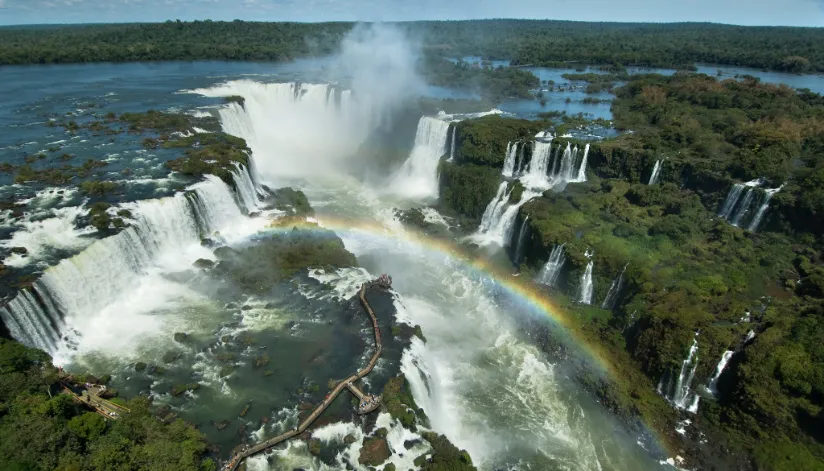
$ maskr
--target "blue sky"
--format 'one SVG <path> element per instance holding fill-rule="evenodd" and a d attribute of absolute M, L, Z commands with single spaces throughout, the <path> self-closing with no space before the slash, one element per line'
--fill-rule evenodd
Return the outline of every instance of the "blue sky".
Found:
<path fill-rule="evenodd" d="M 323 21 L 332 20 L 385 21 L 431 19 L 510 18 L 542 18 L 595 21 L 707 21 L 747 25 L 824 26 L 824 0 L 0 0 L 0 24 L 163 21 L 169 19 L 193 20 L 198 19 L 229 20 L 236 19 L 267 21 Z"/>

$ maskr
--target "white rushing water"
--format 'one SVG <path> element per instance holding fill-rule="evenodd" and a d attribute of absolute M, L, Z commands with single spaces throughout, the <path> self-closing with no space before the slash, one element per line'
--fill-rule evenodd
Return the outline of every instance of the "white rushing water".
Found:
<path fill-rule="evenodd" d="M 529 216 L 527 215 L 522 222 L 521 226 L 516 239 L 515 249 L 513 253 L 514 257 L 514 261 L 516 265 L 520 264 L 522 260 L 525 242 L 526 235 L 527 235 Z"/>
<path fill-rule="evenodd" d="M 675 407 L 695 414 L 698 410 L 699 396 L 690 390 L 691 384 L 698 366 L 698 356 L 697 358 L 698 344 L 697 339 L 694 338 L 685 360 L 683 360 L 677 379 L 671 375 L 667 375 L 666 388 L 664 390 L 664 377 L 659 383 L 658 388 L 658 392 L 667 398 Z"/>
<path fill-rule="evenodd" d="M 565 262 L 564 247 L 565 244 L 557 244 L 553 246 L 549 259 L 540 272 L 536 280 L 538 282 L 547 286 L 554 287 L 560 274 Z"/>
<path fill-rule="evenodd" d="M 750 223 L 748 230 L 752 232 L 756 232 L 769 206 L 769 204 L 774 194 L 778 193 L 782 189 L 784 185 L 782 185 L 778 188 L 774 189 L 768 189 L 764 190 L 764 195 L 755 215 Z"/>
<path fill-rule="evenodd" d="M 723 372 L 734 353 L 734 351 L 730 350 L 726 350 L 723 354 L 707 384 L 707 390 L 714 395 L 718 395 L 717 384 Z"/>
<path fill-rule="evenodd" d="M 438 198 L 438 179 L 437 174 L 439 161 L 446 153 L 450 123 L 437 118 L 427 117 L 422 117 L 418 124 L 414 147 L 409 157 L 398 171 L 391 177 L 386 191 L 408 199 L 417 199 Z"/>
<path fill-rule="evenodd" d="M 49 268 L 33 286 L 30 293 L 23 291 L 0 312 L 17 339 L 53 354 L 57 363 L 65 362 L 78 351 L 105 349 L 127 351 L 132 340 L 137 341 L 142 335 L 163 329 L 158 319 L 148 314 L 157 306 L 168 302 L 167 296 L 177 296 L 172 282 L 164 283 L 159 273 L 188 268 L 196 258 L 212 258 L 211 252 L 201 246 L 200 239 L 219 231 L 224 238 L 249 235 L 251 228 L 264 224 L 246 219 L 236 201 L 236 196 L 224 182 L 213 176 L 208 176 L 205 180 L 174 196 L 124 205 L 133 215 L 134 225 L 113 236 L 97 241 L 80 253 Z"/>
<path fill-rule="evenodd" d="M 22 221 L 15 224 L 16 229 L 11 238 L 0 241 L 0 246 L 7 248 L 22 247 L 28 251 L 25 256 L 13 253 L 1 262 L 5 265 L 15 267 L 22 267 L 32 263 L 42 262 L 43 258 L 48 258 L 49 252 L 56 250 L 73 251 L 78 251 L 93 243 L 94 239 L 88 236 L 95 233 L 96 229 L 92 226 L 78 228 L 76 224 L 77 218 L 87 213 L 83 206 L 52 209 L 48 213 L 50 217 L 44 218 L 33 218 L 30 214 L 25 214 Z"/>
<path fill-rule="evenodd" d="M 516 162 L 518 153 L 519 143 L 517 142 L 509 142 L 507 145 L 506 155 L 503 168 L 502 175 L 506 177 L 513 177 L 518 162 Z"/>
<path fill-rule="evenodd" d="M 651 185 L 656 184 L 658 183 L 658 179 L 661 168 L 662 160 L 660 159 L 656 161 L 653 169 L 648 184 Z"/>
<path fill-rule="evenodd" d="M 584 272 L 581 277 L 579 289 L 578 303 L 590 305 L 592 302 L 593 290 L 592 270 L 593 272 L 594 261 L 590 260 L 586 267 Z"/>
<path fill-rule="evenodd" d="M 605 298 L 601 305 L 602 309 L 611 309 L 613 308 L 618 295 L 621 289 L 623 280 L 623 275 L 628 265 L 625 265 L 618 277 L 613 280 Z"/>
<path fill-rule="evenodd" d="M 481 221 L 478 231 L 469 238 L 480 245 L 496 244 L 502 247 L 508 247 L 512 243 L 515 224 L 519 210 L 524 204 L 540 194 L 528 190 L 524 190 L 519 201 L 513 203 L 509 202 L 512 190 L 506 191 L 507 182 L 502 182 L 496 196 L 487 207 Z"/>
<path fill-rule="evenodd" d="M 454 162 L 455 158 L 456 144 L 456 136 L 457 126 L 452 125 L 452 129 L 450 141 L 450 152 L 448 161 L 450 162 Z"/>
<path fill-rule="evenodd" d="M 733 185 L 719 211 L 718 215 L 727 220 L 734 226 L 743 227 L 752 232 L 757 230 L 763 219 L 773 195 L 782 189 L 783 185 L 775 189 L 761 188 L 764 184 L 764 179 L 758 179 L 743 183 L 737 183 Z"/>

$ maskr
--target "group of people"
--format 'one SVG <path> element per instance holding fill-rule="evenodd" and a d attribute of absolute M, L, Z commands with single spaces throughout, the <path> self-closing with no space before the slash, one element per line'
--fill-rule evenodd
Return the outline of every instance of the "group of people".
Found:
<path fill-rule="evenodd" d="M 367 411 L 373 409 L 381 400 L 381 396 L 370 395 L 366 395 L 361 401 L 359 407 L 360 411 Z"/>
<path fill-rule="evenodd" d="M 392 282 L 392 277 L 386 274 L 382 274 L 377 280 L 378 283 L 384 286 L 391 286 Z"/>

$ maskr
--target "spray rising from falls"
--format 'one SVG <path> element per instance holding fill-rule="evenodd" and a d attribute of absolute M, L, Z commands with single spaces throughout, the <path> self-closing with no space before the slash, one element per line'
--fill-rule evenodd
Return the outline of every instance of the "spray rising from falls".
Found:
<path fill-rule="evenodd" d="M 111 319 L 103 320 L 107 309 L 112 309 L 111 314 L 120 320 L 117 324 L 138 330 L 144 326 L 131 325 L 128 313 L 132 303 L 113 308 L 114 302 L 136 289 L 145 274 L 161 263 L 168 266 L 187 267 L 206 252 L 200 245 L 201 238 L 237 225 L 254 202 L 241 195 L 243 188 L 253 180 L 246 168 L 239 168 L 235 177 L 236 194 L 219 178 L 212 176 L 182 192 L 170 197 L 134 203 L 128 207 L 135 223 L 116 235 L 97 241 L 82 252 L 49 268 L 29 290 L 23 290 L 6 306 L 0 309 L 0 315 L 16 339 L 28 345 L 42 349 L 53 355 L 63 347 L 76 348 L 88 331 L 96 329 L 112 330 Z"/>
<path fill-rule="evenodd" d="M 449 122 L 430 117 L 422 117 L 418 125 L 414 147 L 408 159 L 391 179 L 388 187 L 388 191 L 410 199 L 437 198 L 438 194 L 438 165 L 441 158 L 446 154 L 450 124 Z"/>
<path fill-rule="evenodd" d="M 707 386 L 707 390 L 714 395 L 718 395 L 717 384 L 723 372 L 734 353 L 733 351 L 727 349 L 723 354 L 712 375 L 708 382 Z"/>
<path fill-rule="evenodd" d="M 656 160 L 651 176 L 648 183 L 650 185 L 657 184 L 662 163 L 662 160 L 658 159 L 660 160 Z"/>
<path fill-rule="evenodd" d="M 537 278 L 538 283 L 553 287 L 557 281 L 565 262 L 564 247 L 565 244 L 555 244 L 552 250 L 549 259 L 540 272 Z"/>
<path fill-rule="evenodd" d="M 601 306 L 604 309 L 612 309 L 614 306 L 618 295 L 621 289 L 623 281 L 623 275 L 628 265 L 625 265 L 617 278 L 612 281 L 611 285 L 607 294 Z"/>
<path fill-rule="evenodd" d="M 690 390 L 691 384 L 698 366 L 698 359 L 697 355 L 698 347 L 697 339 L 693 339 L 693 342 L 688 352 L 687 357 L 683 362 L 677 378 L 674 378 L 671 374 L 667 374 L 658 385 L 658 392 L 669 400 L 676 408 L 688 411 L 692 413 L 696 413 L 698 408 L 699 396 Z M 666 389 L 663 388 L 666 382 Z"/>

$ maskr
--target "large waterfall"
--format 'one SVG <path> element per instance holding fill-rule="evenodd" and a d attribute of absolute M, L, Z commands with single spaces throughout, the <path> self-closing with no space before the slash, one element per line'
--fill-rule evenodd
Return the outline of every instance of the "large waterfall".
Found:
<path fill-rule="evenodd" d="M 512 189 L 506 192 L 507 182 L 502 182 L 495 197 L 489 204 L 483 215 L 478 231 L 469 238 L 481 244 L 495 243 L 503 247 L 508 246 L 512 243 L 514 228 L 518 212 L 521 207 L 539 194 L 528 190 L 523 190 L 520 201 L 509 204 Z"/>
<path fill-rule="evenodd" d="M 670 374 L 664 376 L 668 379 L 662 378 L 658 386 L 658 392 L 664 396 L 677 408 L 688 411 L 692 413 L 696 413 L 698 408 L 699 396 L 690 390 L 691 384 L 698 366 L 698 359 L 697 355 L 698 347 L 698 341 L 694 338 L 685 360 L 683 361 L 677 379 Z"/>
<path fill-rule="evenodd" d="M 517 158 L 518 154 L 519 144 L 518 142 L 510 142 L 507 144 L 507 148 L 502 175 L 506 177 L 513 177 L 518 166 Z"/>
<path fill-rule="evenodd" d="M 244 104 L 231 103 L 220 110 L 221 124 L 225 132 L 245 139 L 254 154 L 261 172 L 270 177 L 299 176 L 321 172 L 335 173 L 350 171 L 346 157 L 354 155 L 369 136 L 386 122 L 385 111 L 365 93 L 355 98 L 352 93 L 326 84 L 262 83 L 249 80 L 238 80 L 209 88 L 195 90 L 191 92 L 213 97 L 244 96 Z"/>
<path fill-rule="evenodd" d="M 549 259 L 540 272 L 537 278 L 537 281 L 542 284 L 552 287 L 555 285 L 565 262 L 564 249 L 564 244 L 557 244 L 553 246 Z"/>
<path fill-rule="evenodd" d="M 495 222 L 499 220 L 504 210 L 510 195 L 507 191 L 508 183 L 506 182 L 502 182 L 499 187 L 495 196 L 491 202 L 487 206 L 483 214 L 479 229 L 479 232 L 485 232 L 489 231 Z"/>
<path fill-rule="evenodd" d="M 734 353 L 732 350 L 728 350 L 723 353 L 721 358 L 708 382 L 707 386 L 707 390 L 714 395 L 718 394 L 717 388 L 717 384 L 720 378 L 720 377 Z"/>
<path fill-rule="evenodd" d="M 248 187 L 253 179 L 246 168 L 239 168 L 235 176 L 235 193 L 221 179 L 212 176 L 171 197 L 142 201 L 125 205 L 132 213 L 133 224 L 116 235 L 95 242 L 82 252 L 51 267 L 27 290 L 22 290 L 0 313 L 14 338 L 52 354 L 64 347 L 70 348 L 80 342 L 86 330 L 112 328 L 104 318 L 108 309 L 113 317 L 123 316 L 123 310 L 132 308 L 128 302 L 117 302 L 138 288 L 141 277 L 161 265 L 185 270 L 198 258 L 211 254 L 201 246 L 201 239 L 219 230 L 224 238 L 248 220 L 242 213 L 251 210 L 256 201 L 257 189 Z M 150 303 L 157 293 L 143 293 L 142 297 Z"/>
<path fill-rule="evenodd" d="M 648 183 L 650 185 L 657 184 L 658 182 L 659 175 L 661 168 L 662 160 L 658 159 L 660 160 L 656 160 L 653 170 Z"/>
<path fill-rule="evenodd" d="M 618 295 L 621 289 L 623 281 L 623 275 L 628 265 L 625 265 L 618 277 L 613 280 L 606 296 L 601 306 L 604 309 L 612 309 L 614 306 Z"/>
<path fill-rule="evenodd" d="M 388 188 L 389 192 L 408 198 L 416 199 L 429 198 L 438 198 L 438 180 L 437 176 L 439 160 L 447 153 L 450 122 L 430 117 L 422 117 L 418 125 L 414 147 L 409 157 L 391 179 Z"/>

